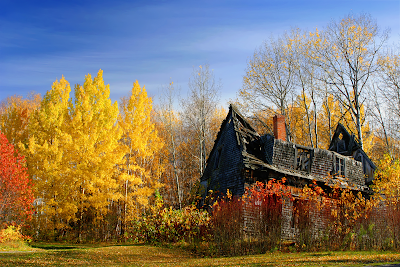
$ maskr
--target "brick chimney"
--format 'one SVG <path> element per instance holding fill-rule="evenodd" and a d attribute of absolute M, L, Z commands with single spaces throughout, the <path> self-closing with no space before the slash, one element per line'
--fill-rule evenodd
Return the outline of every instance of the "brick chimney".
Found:
<path fill-rule="evenodd" d="M 284 141 L 286 141 L 286 133 L 285 120 L 285 116 L 278 114 L 273 117 L 273 127 L 274 135 L 275 139 L 280 139 Z"/>

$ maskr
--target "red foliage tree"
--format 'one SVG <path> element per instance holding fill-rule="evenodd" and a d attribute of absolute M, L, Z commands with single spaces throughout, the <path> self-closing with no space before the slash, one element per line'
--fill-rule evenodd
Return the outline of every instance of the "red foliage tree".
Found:
<path fill-rule="evenodd" d="M 25 158 L 17 152 L 12 144 L 10 144 L 4 134 L 0 132 L 0 223 L 6 224 L 15 223 L 19 224 L 30 217 L 32 213 L 32 206 L 34 199 L 30 180 L 25 165 Z"/>

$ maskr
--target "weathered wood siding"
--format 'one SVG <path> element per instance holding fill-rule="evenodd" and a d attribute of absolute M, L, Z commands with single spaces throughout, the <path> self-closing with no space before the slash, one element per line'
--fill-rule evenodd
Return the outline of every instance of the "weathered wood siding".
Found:
<path fill-rule="evenodd" d="M 310 173 L 299 171 L 294 168 L 296 160 L 296 146 L 294 143 L 283 141 L 278 139 L 274 139 L 272 161 L 272 165 L 300 174 L 306 174 L 320 181 L 325 179 L 332 178 L 335 159 L 339 158 L 345 161 L 345 179 L 351 187 L 352 185 L 365 186 L 365 181 L 363 171 L 363 166 L 361 162 L 357 161 L 351 157 L 341 155 L 332 151 L 315 148 L 309 148 L 312 152 Z M 270 152 L 270 140 L 269 143 L 263 145 L 268 148 Z M 268 154 L 266 158 L 270 157 Z"/>
<path fill-rule="evenodd" d="M 220 137 L 215 145 L 215 148 L 209 158 L 205 172 L 202 179 L 208 181 L 208 186 L 207 190 L 220 191 L 218 192 L 226 193 L 228 188 L 232 193 L 234 195 L 242 195 L 244 192 L 244 180 L 242 176 L 243 160 L 241 152 L 242 151 L 235 132 L 233 123 L 232 112 L 226 119 L 227 121 L 222 125 L 223 127 L 220 131 Z M 218 160 L 219 158 L 219 162 L 215 162 Z M 219 156 L 216 154 L 220 153 Z"/>

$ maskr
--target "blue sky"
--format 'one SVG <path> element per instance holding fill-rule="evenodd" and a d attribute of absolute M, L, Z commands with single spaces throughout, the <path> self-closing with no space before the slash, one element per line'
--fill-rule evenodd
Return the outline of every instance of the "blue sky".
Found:
<path fill-rule="evenodd" d="M 128 96 L 135 80 L 139 81 L 140 85 L 145 85 L 149 95 L 157 97 L 162 87 L 168 84 L 171 80 L 180 87 L 182 96 L 186 95 L 188 81 L 194 68 L 208 63 L 213 70 L 216 78 L 222 82 L 221 104 L 225 105 L 228 100 L 235 97 L 242 84 L 242 80 L 248 61 L 259 46 L 272 35 L 279 35 L 295 26 L 308 31 L 323 27 L 333 19 L 338 20 L 349 14 L 369 13 L 382 29 L 391 28 L 389 44 L 400 45 L 400 0 L 357 0 L 349 1 L 331 0 L 307 1 L 263 0 L 259 1 L 211 0 L 189 0 L 105 1 L 101 0 L 37 1 L 0 0 L 0 100 L 14 94 L 25 95 L 32 91 L 43 94 L 51 88 L 52 83 L 63 75 L 72 84 L 83 83 L 85 75 L 91 73 L 94 77 L 100 68 L 104 71 L 104 81 L 110 85 L 112 101 L 124 96 Z"/>

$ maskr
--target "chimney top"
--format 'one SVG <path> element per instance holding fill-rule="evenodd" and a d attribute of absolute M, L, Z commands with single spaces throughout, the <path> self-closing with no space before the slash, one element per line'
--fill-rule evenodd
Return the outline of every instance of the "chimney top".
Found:
<path fill-rule="evenodd" d="M 279 139 L 285 141 L 286 141 L 286 133 L 285 120 L 285 116 L 281 115 L 282 114 L 278 114 L 273 117 L 273 127 L 274 135 L 275 139 Z"/>

